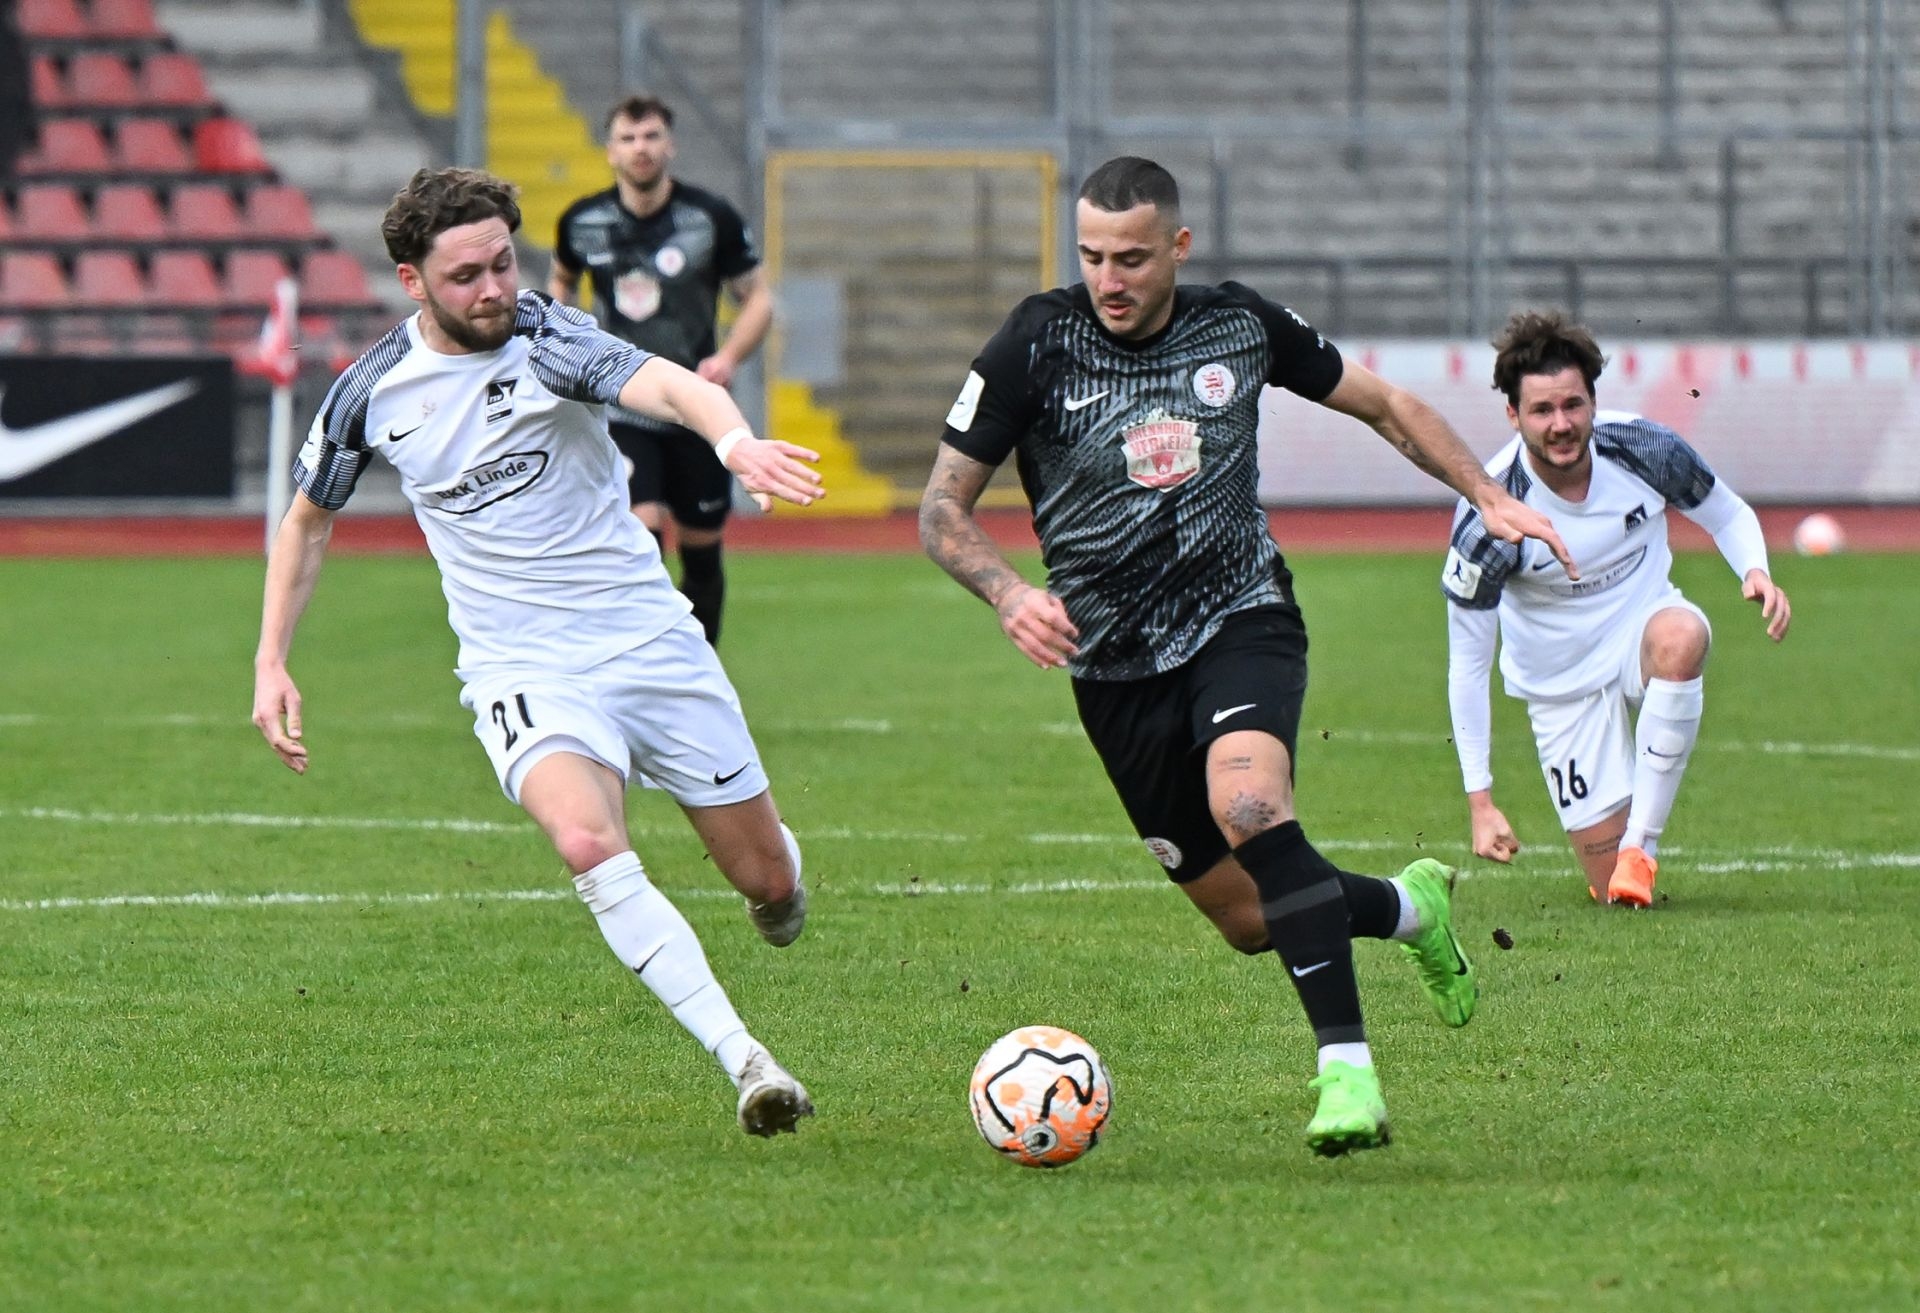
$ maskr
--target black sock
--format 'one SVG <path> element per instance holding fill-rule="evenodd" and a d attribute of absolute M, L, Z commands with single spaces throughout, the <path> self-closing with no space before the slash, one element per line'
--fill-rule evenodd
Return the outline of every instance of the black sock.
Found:
<path fill-rule="evenodd" d="M 1289 973 L 1319 1044 L 1366 1042 L 1351 948 L 1349 914 L 1340 872 L 1311 846 L 1297 821 L 1289 821 L 1252 837 L 1233 852 L 1257 885 L 1270 938 Z"/>
<path fill-rule="evenodd" d="M 1400 905 L 1398 892 L 1388 879 L 1354 874 L 1343 870 L 1338 873 L 1348 907 L 1351 936 L 1355 938 L 1390 939 L 1399 925 Z"/>
<path fill-rule="evenodd" d="M 715 543 L 700 547 L 682 545 L 679 552 L 682 568 L 680 591 L 690 600 L 695 618 L 701 623 L 709 643 L 718 645 L 726 583 L 722 560 L 722 545 Z"/>

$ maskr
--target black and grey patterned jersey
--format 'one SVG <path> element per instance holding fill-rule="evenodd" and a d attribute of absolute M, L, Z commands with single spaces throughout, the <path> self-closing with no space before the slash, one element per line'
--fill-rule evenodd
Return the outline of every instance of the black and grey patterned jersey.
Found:
<path fill-rule="evenodd" d="M 565 269 L 591 279 L 594 313 L 608 332 L 689 369 L 714 352 L 717 299 L 722 285 L 755 269 L 761 261 L 744 218 L 725 199 L 676 179 L 671 183 L 666 205 L 643 219 L 622 206 L 615 188 L 576 201 L 560 218 L 553 258 Z M 643 418 L 620 413 L 621 421 L 652 425 Z"/>
<path fill-rule="evenodd" d="M 1338 351 L 1293 312 L 1236 283 L 1177 288 L 1171 320 L 1163 331 L 1137 343 L 1117 338 L 1101 326 L 1085 287 L 1056 290 L 1024 300 L 979 355 L 947 420 L 943 441 L 974 460 L 997 465 L 1014 452 L 1054 592 L 1080 633 L 1073 675 L 1094 680 L 1134 680 L 1176 668 L 1191 658 L 1231 613 L 1291 598 L 1290 580 L 1257 497 L 1258 398 L 1264 384 L 1285 387 L 1315 401 L 1325 398 L 1339 383 L 1344 368 Z"/>

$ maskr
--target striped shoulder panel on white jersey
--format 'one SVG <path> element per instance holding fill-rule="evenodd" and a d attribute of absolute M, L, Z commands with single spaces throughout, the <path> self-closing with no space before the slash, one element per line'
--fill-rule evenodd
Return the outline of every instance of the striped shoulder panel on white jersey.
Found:
<path fill-rule="evenodd" d="M 1698 507 L 1715 487 L 1715 475 L 1695 450 L 1671 428 L 1628 412 L 1604 411 L 1597 413 L 1593 439 L 1594 454 L 1619 465 L 1654 489 L 1670 504 L 1684 511 Z"/>
<path fill-rule="evenodd" d="M 1520 564 L 1520 546 L 1488 533 L 1477 509 L 1463 498 L 1456 507 L 1449 549 L 1441 580 L 1442 593 L 1453 603 L 1471 610 L 1491 610 L 1498 605 L 1505 581 Z M 1489 467 L 1489 472 L 1517 500 L 1524 501 L 1532 482 L 1520 455 L 1520 445 L 1515 441 L 1510 460 L 1503 466 Z"/>
<path fill-rule="evenodd" d="M 293 468 L 294 483 L 307 498 L 325 509 L 336 510 L 344 506 L 372 454 L 366 443 L 365 425 L 372 394 L 379 381 L 405 359 L 413 347 L 404 321 L 391 330 L 335 380 L 322 403 L 306 440 L 296 457 Z"/>
<path fill-rule="evenodd" d="M 616 402 L 620 390 L 651 354 L 604 331 L 588 313 L 556 302 L 542 292 L 526 288 L 518 294 L 514 334 L 529 339 L 529 364 L 538 380 L 556 396 L 577 402 L 608 404 Z"/>

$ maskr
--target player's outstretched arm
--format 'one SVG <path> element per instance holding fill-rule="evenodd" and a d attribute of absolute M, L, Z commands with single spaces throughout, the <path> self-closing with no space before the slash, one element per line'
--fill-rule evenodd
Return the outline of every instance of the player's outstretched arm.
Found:
<path fill-rule="evenodd" d="M 1573 580 L 1579 579 L 1579 570 L 1547 517 L 1513 497 L 1487 475 L 1480 462 L 1440 414 L 1417 395 L 1389 383 L 1357 363 L 1347 361 L 1340 382 L 1321 403 L 1369 425 L 1416 466 L 1467 498 L 1476 507 L 1489 533 L 1512 543 L 1528 537 L 1545 543 Z"/>
<path fill-rule="evenodd" d="M 252 720 L 282 762 L 297 773 L 306 773 L 309 752 L 302 740 L 302 698 L 286 667 L 295 630 L 311 598 L 330 540 L 335 514 L 297 493 L 277 532 L 270 552 L 264 593 L 260 639 L 256 654 Z"/>
<path fill-rule="evenodd" d="M 1058 597 L 1029 583 L 1019 574 L 974 518 L 974 509 L 995 468 L 942 443 L 919 510 L 920 539 L 927 554 L 960 584 L 995 608 L 1005 635 L 1029 659 L 1042 668 L 1064 667 L 1077 650 L 1077 632 Z"/>
<path fill-rule="evenodd" d="M 1744 598 L 1760 603 L 1768 637 L 1777 643 L 1785 637 L 1791 620 L 1791 607 L 1786 593 L 1773 582 L 1765 570 L 1756 568 L 1748 571 L 1743 581 L 1742 590 Z"/>
<path fill-rule="evenodd" d="M 735 475 L 764 511 L 770 509 L 772 497 L 805 506 L 825 496 L 820 475 L 809 463 L 819 460 L 817 452 L 786 442 L 755 438 L 740 411 L 725 389 L 670 361 L 656 356 L 647 358 L 622 387 L 617 398 L 623 407 L 692 429 L 713 444 L 722 464 Z"/>

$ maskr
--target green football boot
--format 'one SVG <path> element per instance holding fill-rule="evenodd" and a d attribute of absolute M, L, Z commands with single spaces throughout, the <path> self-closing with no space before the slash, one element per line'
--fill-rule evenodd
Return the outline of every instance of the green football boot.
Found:
<path fill-rule="evenodd" d="M 1413 902 L 1421 927 L 1415 939 L 1401 946 L 1415 966 L 1422 987 L 1437 1014 L 1448 1027 L 1463 1027 L 1474 1014 L 1478 994 L 1476 972 L 1451 928 L 1451 900 L 1454 872 L 1435 859 L 1420 859 L 1406 866 L 1399 877 Z"/>
<path fill-rule="evenodd" d="M 1355 1150 L 1382 1147 L 1390 1143 L 1390 1133 L 1385 1106 L 1374 1070 L 1370 1068 L 1333 1060 L 1309 1086 L 1321 1092 L 1316 1111 L 1306 1130 L 1307 1143 L 1317 1155 L 1333 1157 Z"/>

